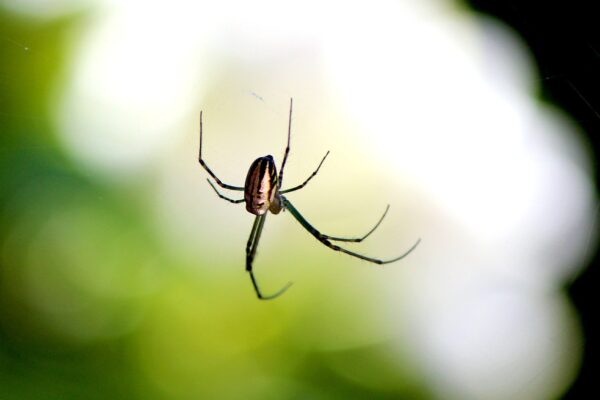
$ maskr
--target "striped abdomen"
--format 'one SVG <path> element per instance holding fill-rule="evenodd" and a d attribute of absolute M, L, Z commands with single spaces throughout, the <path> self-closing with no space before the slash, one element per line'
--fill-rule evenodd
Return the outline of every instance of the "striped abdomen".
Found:
<path fill-rule="evenodd" d="M 275 163 L 271 155 L 262 157 L 255 160 L 250 167 L 245 183 L 245 199 L 247 212 L 257 215 L 264 215 L 269 209 L 274 201 L 277 191 L 277 175 Z"/>

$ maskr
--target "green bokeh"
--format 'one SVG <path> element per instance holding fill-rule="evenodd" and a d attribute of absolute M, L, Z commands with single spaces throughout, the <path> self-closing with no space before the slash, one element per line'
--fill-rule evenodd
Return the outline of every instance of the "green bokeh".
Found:
<path fill-rule="evenodd" d="M 192 261 L 199 264 L 211 262 L 211 269 L 197 269 L 162 240 L 148 214 L 143 190 L 109 183 L 80 169 L 61 148 L 49 111 L 66 71 L 67 47 L 73 25 L 81 22 L 85 14 L 48 22 L 31 21 L 0 11 L 0 399 L 195 399 L 199 398 L 248 399 L 308 398 L 313 399 L 356 399 L 429 398 L 419 376 L 410 367 L 410 360 L 390 355 L 387 341 L 329 351 L 316 344 L 325 336 L 372 329 L 368 313 L 342 294 L 332 294 L 317 301 L 309 295 L 290 297 L 268 304 L 255 300 L 242 266 L 235 273 L 206 271 L 234 270 L 206 258 Z M 199 226 L 196 241 L 202 247 L 202 237 L 211 231 Z M 304 291 L 317 290 L 319 283 L 304 282 Z M 284 251 L 271 249 L 278 257 Z M 325 308 L 318 301 L 327 301 Z"/>

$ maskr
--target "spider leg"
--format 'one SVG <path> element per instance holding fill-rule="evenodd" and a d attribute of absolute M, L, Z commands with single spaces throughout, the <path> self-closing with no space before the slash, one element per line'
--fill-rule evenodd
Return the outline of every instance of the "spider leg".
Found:
<path fill-rule="evenodd" d="M 329 240 L 345 242 L 352 242 L 357 243 L 361 242 L 373 233 L 378 227 L 381 223 L 385 217 L 390 207 L 388 204 L 383 214 L 380 218 L 379 220 L 371 230 L 363 236 L 359 238 L 349 238 L 335 237 L 327 235 L 322 234 L 322 237 Z"/>
<path fill-rule="evenodd" d="M 293 283 L 289 282 L 284 287 L 274 294 L 266 296 L 262 294 L 257 282 L 253 273 L 253 263 L 260 238 L 266 217 L 266 214 L 256 216 L 247 244 L 246 251 L 246 270 L 250 273 L 251 280 L 258 298 L 262 300 L 268 300 L 273 299 L 283 294 Z"/>
<path fill-rule="evenodd" d="M 244 187 L 235 186 L 224 183 L 215 175 L 202 158 L 202 131 L 203 133 L 202 124 L 202 110 L 200 113 L 200 134 L 199 153 L 198 160 L 201 165 L 209 174 L 216 182 L 218 185 L 226 189 L 234 190 L 239 191 L 243 191 Z"/>
<path fill-rule="evenodd" d="M 319 164 L 316 170 L 301 184 L 295 187 L 288 189 L 280 191 L 281 194 L 292 192 L 300 189 L 304 187 L 318 172 L 321 166 L 325 160 L 329 153 L 329 151 L 327 151 L 327 152 Z"/>
<path fill-rule="evenodd" d="M 207 180 L 210 185 L 216 193 L 220 198 L 228 201 L 232 203 L 237 204 L 244 202 L 245 200 L 244 198 L 236 200 L 234 199 L 229 198 L 221 194 L 208 178 L 207 179 Z"/>
<path fill-rule="evenodd" d="M 285 208 L 287 208 L 297 221 L 311 234 L 322 243 L 333 250 L 342 252 L 354 257 L 377 264 L 388 264 L 399 260 L 405 257 L 413 251 L 421 241 L 420 237 L 411 248 L 401 255 L 395 258 L 388 260 L 383 260 L 356 253 L 331 243 L 327 236 L 322 234 L 310 224 L 290 202 L 283 195 L 281 198 Z"/>
<path fill-rule="evenodd" d="M 279 174 L 278 181 L 278 188 L 281 189 L 282 185 L 284 168 L 289 154 L 290 148 L 291 126 L 292 118 L 293 98 L 291 98 L 290 101 L 289 122 L 288 123 L 288 136 L 287 145 L 284 154 L 284 156 Z"/>

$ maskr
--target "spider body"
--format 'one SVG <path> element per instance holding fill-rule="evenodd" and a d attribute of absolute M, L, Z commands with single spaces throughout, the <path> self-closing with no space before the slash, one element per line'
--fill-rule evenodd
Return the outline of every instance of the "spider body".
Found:
<path fill-rule="evenodd" d="M 246 202 L 246 210 L 252 214 L 256 215 L 246 247 L 246 269 L 249 273 L 257 297 L 262 300 L 272 299 L 284 293 L 292 285 L 289 283 L 277 292 L 271 295 L 264 295 L 260 289 L 253 272 L 253 263 L 268 210 L 273 214 L 277 214 L 286 209 L 306 230 L 320 242 L 331 249 L 379 265 L 395 262 L 405 257 L 414 250 L 419 243 L 420 239 L 408 250 L 396 258 L 384 260 L 363 255 L 339 246 L 331 242 L 361 242 L 374 232 L 383 220 L 389 209 L 389 204 L 382 216 L 372 229 L 361 237 L 355 238 L 336 237 L 323 234 L 310 224 L 283 194 L 292 192 L 303 188 L 317 173 L 330 152 L 328 151 L 325 155 L 314 172 L 301 184 L 282 191 L 283 173 L 290 149 L 292 110 L 293 101 L 290 99 L 290 107 L 288 127 L 288 140 L 280 170 L 278 176 L 276 166 L 273 157 L 269 155 L 256 159 L 251 165 L 247 174 L 244 187 L 231 185 L 224 183 L 215 175 L 202 158 L 202 111 L 200 115 L 200 131 L 199 162 L 202 166 L 218 185 L 225 189 L 244 192 L 244 199 L 232 199 L 220 193 L 209 178 L 208 182 L 220 198 L 235 204 Z"/>
<path fill-rule="evenodd" d="M 250 166 L 246 179 L 244 189 L 244 198 L 246 205 L 246 210 L 252 214 L 259 216 L 265 214 L 268 210 L 277 215 L 281 210 L 281 204 L 278 197 L 278 182 L 276 166 L 272 156 L 267 156 L 256 159 Z"/>

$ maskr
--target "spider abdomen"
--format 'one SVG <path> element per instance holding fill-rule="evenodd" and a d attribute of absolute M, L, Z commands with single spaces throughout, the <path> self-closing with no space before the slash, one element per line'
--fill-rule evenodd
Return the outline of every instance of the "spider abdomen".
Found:
<path fill-rule="evenodd" d="M 277 192 L 277 173 L 275 163 L 272 156 L 261 157 L 255 160 L 250 167 L 246 179 L 244 189 L 244 195 L 247 211 L 256 215 L 263 215 L 269 210 Z"/>

